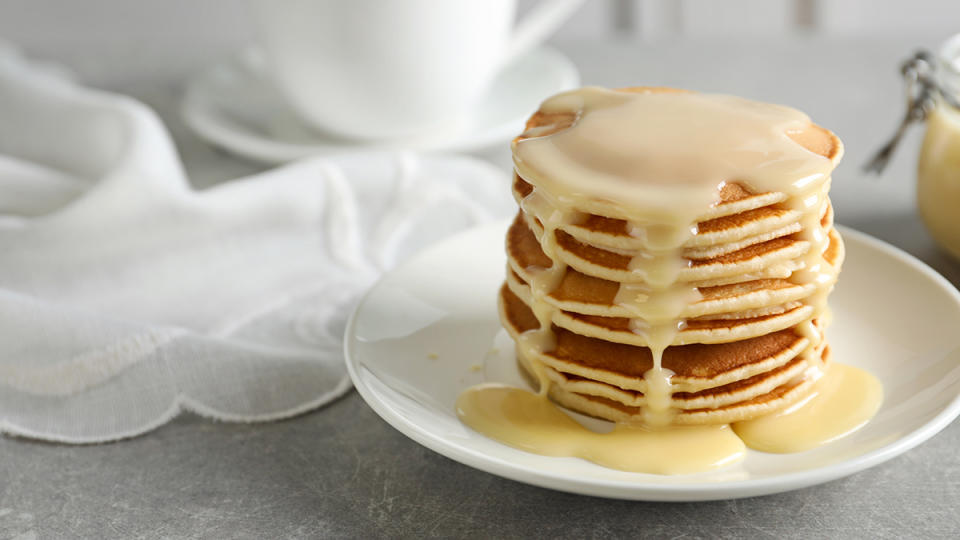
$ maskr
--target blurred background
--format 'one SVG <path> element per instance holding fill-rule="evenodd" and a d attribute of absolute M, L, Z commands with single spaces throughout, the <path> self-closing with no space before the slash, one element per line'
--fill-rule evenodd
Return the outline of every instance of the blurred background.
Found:
<path fill-rule="evenodd" d="M 897 65 L 919 47 L 935 50 L 948 36 L 960 30 L 960 1 L 947 0 L 588 0 L 547 42 L 574 61 L 584 84 L 616 85 L 659 84 L 730 93 L 793 105 L 838 132 L 848 149 L 839 173 L 847 175 L 845 183 L 834 186 L 839 220 L 860 225 L 875 212 L 912 207 L 914 170 L 921 129 L 911 131 L 882 182 L 869 181 L 857 169 L 894 129 L 901 116 L 903 86 Z M 64 65 L 81 83 L 130 95 L 154 108 L 170 128 L 194 185 L 201 187 L 266 168 L 238 158 L 223 159 L 184 126 L 178 111 L 186 82 L 256 42 L 255 20 L 248 0 L 168 0 L 162 1 L 90 0 L 75 2 L 56 0 L 0 0 L 0 39 L 13 43 L 32 58 Z M 478 155 L 506 168 L 510 164 L 505 144 Z M 519 16 L 536 4 L 536 0 L 519 0 Z"/>
<path fill-rule="evenodd" d="M 0 0 L 0 37 L 20 45 L 35 56 L 66 63 L 92 85 L 113 85 L 146 78 L 167 80 L 178 71 L 187 74 L 217 60 L 255 39 L 254 23 L 247 0 L 169 0 L 161 1 L 87 0 L 80 2 L 57 0 Z M 939 42 L 960 27 L 960 1 L 941 0 L 589 0 L 564 25 L 552 40 L 619 39 L 646 41 L 676 38 L 719 37 L 744 38 L 815 34 L 819 35 L 879 38 L 908 35 L 927 36 Z M 519 0 L 521 14 L 537 0 Z"/>
<path fill-rule="evenodd" d="M 960 495 L 960 424 L 890 466 L 817 488 L 780 496 L 719 503 L 658 506 L 582 498 L 530 488 L 467 469 L 415 445 L 377 419 L 355 394 L 321 413 L 271 425 L 219 425 L 186 416 L 156 434 L 122 444 L 71 448 L 0 438 L 0 538 L 56 537 L 147 537 L 166 536 L 249 537 L 320 536 L 370 537 L 370 527 L 379 527 L 379 536 L 411 536 L 418 523 L 433 523 L 433 536 L 454 537 L 490 522 L 487 536 L 503 536 L 506 525 L 536 537 L 546 531 L 574 534 L 600 523 L 599 535 L 635 535 L 640 522 L 651 535 L 854 537 L 955 536 Z M 906 108 L 900 64 L 921 48 L 935 52 L 948 37 L 960 31 L 960 0 L 587 0 L 548 41 L 547 48 L 576 70 L 583 84 L 608 86 L 661 85 L 732 94 L 793 106 L 841 136 L 847 153 L 833 177 L 831 196 L 838 222 L 890 242 L 920 258 L 959 286 L 960 263 L 940 250 L 921 222 L 916 207 L 916 169 L 924 127 L 910 128 L 882 178 L 866 174 L 861 166 L 893 133 Z M 172 136 L 192 186 L 203 188 L 271 169 L 275 166 L 217 148 L 186 126 L 182 106 L 187 85 L 237 59 L 258 40 L 252 0 L 0 0 L 0 53 L 8 42 L 30 59 L 59 66 L 82 85 L 130 96 L 154 109 Z M 507 134 L 490 147 L 469 152 L 507 192 L 511 162 Z M 217 245 L 250 246 L 250 268 L 258 272 L 266 259 L 285 272 L 284 257 L 263 257 L 257 243 L 223 242 Z M 31 127 L 7 120 L 0 125 L 0 143 L 31 137 Z M 162 299 L 193 316 L 195 302 L 169 295 Z M 185 253 L 200 256 L 219 251 L 194 248 L 184 232 Z M 191 264 L 181 264 L 183 279 L 204 280 Z M 28 236 L 21 250 L 27 263 L 38 259 Z M 519 0 L 519 17 L 531 10 L 538 0 Z M 0 249 L 0 274 L 12 251 Z M 299 257 L 316 251 L 289 244 Z M 44 149 L 52 146 L 46 137 L 34 137 Z M 267 184 L 264 193 L 277 196 L 276 184 Z M 537 77 L 522 73 L 520 88 Z M 49 124 L 59 131 L 63 124 L 58 116 Z M 215 285 L 229 286 L 229 280 L 209 279 Z M 361 456 L 374 461 L 362 468 Z"/>
<path fill-rule="evenodd" d="M 670 85 L 734 94 L 793 105 L 837 132 L 846 143 L 847 154 L 838 172 L 845 178 L 833 186 L 839 221 L 866 227 L 876 213 L 902 213 L 912 207 L 914 171 L 922 129 L 912 130 L 882 181 L 876 182 L 860 173 L 859 167 L 893 131 L 902 114 L 903 86 L 898 64 L 920 47 L 934 50 L 950 35 L 960 30 L 960 1 L 945 0 L 589 0 L 546 42 L 574 61 L 583 83 L 616 86 L 643 84 Z M 130 95 L 156 109 L 172 133 L 193 184 L 200 187 L 265 169 L 264 165 L 224 154 L 200 142 L 182 122 L 179 107 L 188 80 L 255 43 L 257 38 L 250 0 L 163 0 L 130 2 L 123 0 L 0 0 L 0 40 L 10 41 L 32 58 L 64 65 L 81 83 Z M 477 154 L 505 168 L 509 166 L 509 153 L 505 144 Z M 536 4 L 536 0 L 519 0 L 519 17 Z M 924 234 L 914 219 L 910 235 Z"/>

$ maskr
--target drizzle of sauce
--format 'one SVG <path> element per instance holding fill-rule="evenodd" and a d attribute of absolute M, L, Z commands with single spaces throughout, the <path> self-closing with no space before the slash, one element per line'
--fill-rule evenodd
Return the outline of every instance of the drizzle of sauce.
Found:
<path fill-rule="evenodd" d="M 806 399 L 780 412 L 746 421 L 734 423 L 733 428 L 736 433 L 750 448 L 770 453 L 791 453 L 809 450 L 852 433 L 867 423 L 876 413 L 882 401 L 883 393 L 882 385 L 874 376 L 863 370 L 851 366 L 833 363 L 817 383 L 813 393 Z"/>
<path fill-rule="evenodd" d="M 641 220 L 637 234 L 646 233 L 652 247 L 668 249 L 692 231 L 674 229 L 673 224 L 689 224 L 715 201 L 718 187 L 731 179 L 748 183 L 756 192 L 783 191 L 793 195 L 824 182 L 833 168 L 833 161 L 808 150 L 788 136 L 810 127 L 809 116 L 789 107 L 756 102 L 732 96 L 688 92 L 632 93 L 589 87 L 553 96 L 541 105 L 541 113 L 573 113 L 577 117 L 571 126 L 546 136 L 521 138 L 513 144 L 514 163 L 519 176 L 551 193 L 565 207 L 581 207 L 587 199 L 614 212 L 600 214 L 627 219 L 635 217 Z"/>
<path fill-rule="evenodd" d="M 860 369 L 841 364 L 833 364 L 818 381 L 810 397 L 779 413 L 729 425 L 673 426 L 659 428 L 632 424 L 616 424 L 610 433 L 599 433 L 589 430 L 564 413 L 544 395 L 519 388 L 487 383 L 467 388 L 457 399 L 456 412 L 462 422 L 483 435 L 524 451 L 553 457 L 578 457 L 612 469 L 653 474 L 685 474 L 705 471 L 737 463 L 744 458 L 746 447 L 763 452 L 790 453 L 808 450 L 850 434 L 865 425 L 877 411 L 882 401 L 882 386 L 874 376 Z"/>
<path fill-rule="evenodd" d="M 597 433 L 587 429 L 565 414 L 545 396 L 518 388 L 489 384 L 473 386 L 459 396 L 456 403 L 457 414 L 464 423 L 484 435 L 519 449 L 547 456 L 578 457 L 605 467 L 632 472 L 660 474 L 686 474 L 726 466 L 742 460 L 745 454 L 744 444 L 727 425 L 679 427 L 658 430 L 627 424 L 617 424 L 610 433 Z"/>

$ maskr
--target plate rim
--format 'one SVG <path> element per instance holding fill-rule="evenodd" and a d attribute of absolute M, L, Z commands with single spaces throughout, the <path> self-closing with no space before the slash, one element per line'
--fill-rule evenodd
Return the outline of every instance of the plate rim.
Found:
<path fill-rule="evenodd" d="M 667 502 L 722 500 L 765 495 L 795 490 L 836 480 L 881 464 L 927 441 L 953 422 L 960 414 L 960 392 L 937 415 L 916 429 L 881 447 L 841 461 L 813 469 L 764 478 L 715 482 L 665 484 L 591 478 L 570 478 L 521 466 L 451 442 L 404 418 L 378 399 L 362 379 L 361 369 L 367 370 L 355 358 L 353 338 L 358 315 L 371 296 L 388 277 L 414 263 L 422 256 L 456 239 L 484 228 L 505 227 L 506 220 L 468 229 L 428 247 L 382 276 L 361 296 L 349 318 L 344 333 L 344 351 L 346 367 L 355 387 L 368 406 L 392 427 L 418 443 L 439 454 L 481 471 L 519 482 L 570 493 L 620 499 Z M 837 228 L 845 239 L 852 239 L 878 251 L 904 262 L 943 289 L 956 304 L 960 306 L 960 291 L 947 279 L 928 265 L 904 250 L 861 231 L 838 224 Z"/>

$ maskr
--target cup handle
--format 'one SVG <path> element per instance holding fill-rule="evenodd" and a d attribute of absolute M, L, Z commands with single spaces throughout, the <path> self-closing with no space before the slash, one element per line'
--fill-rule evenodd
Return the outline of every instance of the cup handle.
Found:
<path fill-rule="evenodd" d="M 501 66 L 508 64 L 517 57 L 544 41 L 548 36 L 558 29 L 567 18 L 582 4 L 584 0 L 542 0 L 533 8 L 517 26 L 514 31 L 501 62 Z"/>

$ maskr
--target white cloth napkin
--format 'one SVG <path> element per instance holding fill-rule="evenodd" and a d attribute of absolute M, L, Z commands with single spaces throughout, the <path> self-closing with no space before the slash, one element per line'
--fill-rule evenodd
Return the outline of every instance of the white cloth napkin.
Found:
<path fill-rule="evenodd" d="M 421 246 L 476 223 L 505 215 L 510 207 L 507 175 L 486 163 L 464 157 L 368 154 L 309 160 L 202 191 L 192 191 L 165 128 L 151 110 L 132 99 L 80 87 L 0 47 L 0 432 L 63 442 L 98 442 L 133 436 L 158 427 L 186 409 L 217 420 L 252 422 L 283 418 L 321 406 L 349 389 L 341 352 L 342 330 L 353 301 L 382 271 Z"/>

